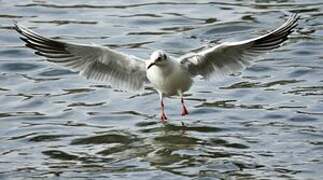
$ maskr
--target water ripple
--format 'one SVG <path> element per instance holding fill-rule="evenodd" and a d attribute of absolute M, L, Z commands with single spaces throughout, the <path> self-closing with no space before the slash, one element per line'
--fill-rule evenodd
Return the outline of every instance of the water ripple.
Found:
<path fill-rule="evenodd" d="M 53 2 L 38 0 L 24 2 L 17 0 L 0 0 L 0 71 L 0 99 L 2 103 L 0 109 L 0 178 L 9 179 L 44 179 L 57 178 L 100 179 L 153 179 L 157 177 L 161 179 L 321 179 L 323 146 L 322 113 L 323 106 L 322 65 L 322 3 L 314 0 L 246 1 L 235 0 L 210 2 L 206 1 L 153 1 L 139 0 L 82 2 L 78 0 Z M 298 27 L 282 47 L 257 59 L 256 64 L 241 72 L 220 80 L 203 81 L 196 77 L 195 86 L 184 95 L 190 114 L 184 117 L 179 116 L 180 103 L 177 98 L 165 98 L 165 110 L 169 118 L 168 123 L 160 124 L 158 114 L 160 109 L 158 95 L 151 85 L 147 84 L 143 92 L 127 92 L 114 89 L 108 82 L 94 82 L 78 77 L 77 73 L 48 63 L 44 58 L 34 56 L 29 49 L 25 48 L 13 28 L 13 22 L 36 28 L 38 32 L 57 40 L 100 44 L 119 51 L 146 59 L 154 49 L 163 49 L 174 56 L 180 56 L 188 52 L 196 52 L 222 42 L 250 38 L 264 33 L 283 22 L 290 12 L 297 12 L 301 16 Z"/>

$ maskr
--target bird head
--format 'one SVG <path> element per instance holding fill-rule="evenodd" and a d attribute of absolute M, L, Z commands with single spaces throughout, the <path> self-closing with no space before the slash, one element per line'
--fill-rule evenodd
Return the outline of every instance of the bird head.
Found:
<path fill-rule="evenodd" d="M 148 69 L 153 66 L 155 65 L 157 66 L 161 66 L 167 63 L 168 57 L 165 52 L 161 50 L 156 50 L 158 51 L 155 51 L 151 54 L 149 62 L 147 66 L 147 70 Z"/>

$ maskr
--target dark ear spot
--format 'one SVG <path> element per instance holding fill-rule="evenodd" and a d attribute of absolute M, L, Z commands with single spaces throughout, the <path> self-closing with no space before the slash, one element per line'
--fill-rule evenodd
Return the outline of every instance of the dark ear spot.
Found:
<path fill-rule="evenodd" d="M 167 58 L 166 54 L 163 54 L 163 59 L 167 59 Z"/>

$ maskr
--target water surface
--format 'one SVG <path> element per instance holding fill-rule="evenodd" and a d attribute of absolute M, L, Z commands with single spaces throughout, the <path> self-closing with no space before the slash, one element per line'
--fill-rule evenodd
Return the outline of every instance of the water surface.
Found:
<path fill-rule="evenodd" d="M 260 179 L 321 179 L 323 166 L 323 40 L 323 3 L 315 0 L 240 1 L 176 1 L 138 0 L 112 1 L 52 0 L 0 0 L 0 179 L 44 178 L 125 179 Z M 219 80 L 203 81 L 196 78 L 196 84 L 186 95 L 190 116 L 180 117 L 180 102 L 177 98 L 166 99 L 166 108 L 170 121 L 168 125 L 162 125 L 158 120 L 159 109 L 158 96 L 148 84 L 143 94 L 130 93 L 114 89 L 108 84 L 89 81 L 68 70 L 47 62 L 41 57 L 34 55 L 30 49 L 25 48 L 17 33 L 12 30 L 13 23 L 17 22 L 49 37 L 73 42 L 102 44 L 123 52 L 146 58 L 153 50 L 162 49 L 175 56 L 226 40 L 239 40 L 256 36 L 266 32 L 286 20 L 291 12 L 301 14 L 299 26 L 284 46 L 270 54 L 260 57 L 255 65 L 238 74 Z M 187 126 L 183 130 L 182 121 Z"/>

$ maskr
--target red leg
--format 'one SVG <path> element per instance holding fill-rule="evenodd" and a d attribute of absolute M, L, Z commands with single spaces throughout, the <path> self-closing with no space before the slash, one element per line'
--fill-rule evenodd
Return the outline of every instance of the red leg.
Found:
<path fill-rule="evenodd" d="M 160 120 L 163 124 L 164 123 L 167 121 L 167 117 L 164 110 L 164 106 L 163 99 L 161 99 L 161 111 Z"/>
<path fill-rule="evenodd" d="M 182 96 L 181 98 L 182 110 L 181 115 L 184 116 L 188 114 L 189 114 L 187 109 L 184 103 L 184 100 Z"/>

